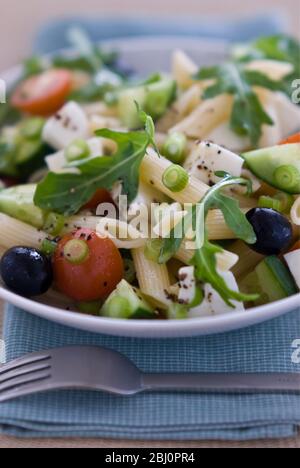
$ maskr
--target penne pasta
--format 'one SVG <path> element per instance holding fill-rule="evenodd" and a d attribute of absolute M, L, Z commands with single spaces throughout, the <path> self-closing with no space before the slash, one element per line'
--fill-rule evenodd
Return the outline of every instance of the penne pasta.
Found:
<path fill-rule="evenodd" d="M 209 189 L 207 185 L 194 177 L 190 177 L 188 186 L 180 192 L 175 193 L 166 188 L 163 182 L 163 173 L 173 164 L 164 157 L 160 157 L 150 148 L 148 152 L 145 156 L 141 165 L 141 180 L 152 186 L 154 188 L 162 192 L 172 199 L 181 203 L 191 203 L 193 204 L 198 203 Z"/>
<path fill-rule="evenodd" d="M 232 269 L 236 265 L 239 260 L 238 255 L 232 252 L 223 249 L 223 252 L 216 255 L 217 259 L 217 268 L 222 271 L 228 271 Z M 179 260 L 187 265 L 190 264 L 194 254 L 193 250 L 188 250 L 184 248 L 183 244 L 175 256 L 175 258 Z"/>
<path fill-rule="evenodd" d="M 143 248 L 132 250 L 132 254 L 141 292 L 156 306 L 163 308 L 168 308 L 170 302 L 168 298 L 171 285 L 170 282 L 167 266 L 158 264 L 148 260 L 145 256 Z"/>
<path fill-rule="evenodd" d="M 88 117 L 90 117 L 94 115 L 97 115 L 101 117 L 116 117 L 118 116 L 118 112 L 117 107 L 111 106 L 107 106 L 104 102 L 100 101 L 97 102 L 88 104 L 85 104 L 82 106 L 84 111 Z"/>
<path fill-rule="evenodd" d="M 181 50 L 177 50 L 173 53 L 172 60 L 172 73 L 179 87 L 183 89 L 189 88 L 194 82 L 193 75 L 195 75 L 198 70 L 198 66 L 186 53 Z"/>
<path fill-rule="evenodd" d="M 233 273 L 238 280 L 242 278 L 249 273 L 254 270 L 255 267 L 263 260 L 264 256 L 254 251 L 244 242 L 239 240 L 234 243 L 230 248 L 230 251 L 235 254 L 239 257 L 239 261 L 233 268 Z"/>
<path fill-rule="evenodd" d="M 262 137 L 260 138 L 259 145 L 262 148 L 275 146 L 282 138 L 282 130 L 276 107 L 272 94 L 274 93 L 267 93 L 268 98 L 264 106 L 264 109 L 271 118 L 273 122 L 273 125 L 264 125 L 262 128 Z"/>
<path fill-rule="evenodd" d="M 42 244 L 45 239 L 49 238 L 48 234 L 27 224 L 17 220 L 4 214 L 0 213 L 0 223 L 1 227 L 0 238 L 0 245 L 7 249 L 11 248 L 15 246 L 25 246 L 29 247 L 40 248 Z"/>
<path fill-rule="evenodd" d="M 300 226 L 300 197 L 298 197 L 293 205 L 292 209 L 291 210 L 291 217 L 292 221 L 296 226 Z"/>
<path fill-rule="evenodd" d="M 161 119 L 157 123 L 157 128 L 159 132 L 168 132 L 171 127 L 173 127 L 181 121 L 197 107 L 201 104 L 201 93 L 202 95 L 201 85 L 195 84 L 191 87 L 180 96 Z"/>
<path fill-rule="evenodd" d="M 230 95 L 224 94 L 211 99 L 206 100 L 202 103 L 186 118 L 170 129 L 171 132 L 183 132 L 188 138 L 199 139 L 205 139 L 212 131 L 215 128 L 223 122 L 229 119 L 232 107 L 232 98 Z"/>

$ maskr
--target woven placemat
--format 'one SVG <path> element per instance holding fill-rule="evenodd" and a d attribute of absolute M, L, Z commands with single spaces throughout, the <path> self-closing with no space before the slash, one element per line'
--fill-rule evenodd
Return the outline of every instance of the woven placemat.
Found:
<path fill-rule="evenodd" d="M 109 448 L 186 448 L 287 448 L 300 448 L 300 434 L 297 438 L 291 439 L 258 441 L 248 442 L 220 442 L 216 441 L 208 442 L 155 442 L 127 441 L 100 439 L 51 439 L 47 440 L 29 439 L 18 439 L 0 435 L 0 448 Z M 3 317 L 3 304 L 0 300 L 0 337 L 2 333 Z"/>

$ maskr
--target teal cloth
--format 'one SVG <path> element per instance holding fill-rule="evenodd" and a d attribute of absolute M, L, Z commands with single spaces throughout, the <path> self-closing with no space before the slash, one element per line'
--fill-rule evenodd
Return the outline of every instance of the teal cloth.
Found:
<path fill-rule="evenodd" d="M 263 438 L 289 437 L 295 435 L 297 427 L 300 423 L 300 396 L 295 394 L 219 395 L 202 395 L 195 393 L 149 393 L 127 398 L 98 393 L 75 391 L 63 391 L 31 396 L 0 405 L 0 427 L 5 434 L 26 437 L 96 437 L 161 440 L 187 440 L 208 439 L 241 440 Z M 298 311 L 258 326 L 235 332 L 213 336 L 186 339 L 150 340 L 124 338 L 93 334 L 61 326 L 35 317 L 12 306 L 7 307 L 4 333 L 7 361 L 30 352 L 70 344 L 101 345 L 121 351 L 134 361 L 141 370 L 150 372 L 300 372 L 300 366 L 292 363 L 292 342 L 300 336 L 300 315 Z M 178 34 L 194 36 L 216 37 L 231 40 L 251 39 L 261 34 L 279 33 L 285 25 L 284 17 L 272 14 L 239 21 L 210 18 L 179 21 L 174 19 L 165 20 L 138 18 L 66 19 L 50 24 L 41 30 L 35 42 L 35 51 L 48 52 L 66 46 L 65 33 L 70 24 L 82 25 L 95 40 L 113 37 L 156 34 Z"/>
<path fill-rule="evenodd" d="M 296 426 L 300 424 L 300 394 L 214 395 L 175 392 L 169 393 L 146 393 L 131 397 L 122 397 L 99 393 L 76 391 L 61 391 L 27 397 L 0 405 L 0 425 L 6 434 L 28 437 L 58 437 L 68 436 L 146 439 L 171 439 L 180 440 L 221 439 L 241 440 L 263 438 L 289 437 L 296 434 Z M 66 345 L 100 345 L 118 350 L 131 358 L 142 371 L 150 372 L 300 372 L 300 366 L 292 363 L 292 342 L 300 336 L 300 310 L 264 324 L 230 333 L 212 336 L 183 339 L 149 340 L 106 336 L 89 333 L 65 327 L 43 320 L 9 306 L 6 315 L 4 335 L 8 360 L 12 359 L 37 350 Z"/>

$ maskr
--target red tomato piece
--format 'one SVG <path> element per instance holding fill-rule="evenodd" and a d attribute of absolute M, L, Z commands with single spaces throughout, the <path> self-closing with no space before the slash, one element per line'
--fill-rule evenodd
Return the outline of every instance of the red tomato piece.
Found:
<path fill-rule="evenodd" d="M 123 278 L 124 266 L 120 252 L 110 238 L 100 238 L 95 232 L 88 229 L 80 229 L 72 234 L 65 235 L 59 243 L 53 258 L 53 266 L 55 282 L 59 290 L 69 297 L 79 302 L 86 302 L 105 299 L 116 287 Z M 85 244 L 88 250 L 87 254 L 78 251 L 76 244 L 74 249 L 70 248 L 70 241 L 79 240 L 79 250 Z M 73 251 L 74 255 L 78 255 L 79 263 L 74 263 L 74 260 L 67 257 Z"/>
<path fill-rule="evenodd" d="M 17 87 L 12 96 L 11 101 L 12 106 L 23 112 L 40 116 L 48 116 L 55 113 L 63 106 L 72 87 L 72 74 L 69 70 L 59 69 L 56 70 L 52 69 L 38 75 L 31 77 L 24 81 Z"/>

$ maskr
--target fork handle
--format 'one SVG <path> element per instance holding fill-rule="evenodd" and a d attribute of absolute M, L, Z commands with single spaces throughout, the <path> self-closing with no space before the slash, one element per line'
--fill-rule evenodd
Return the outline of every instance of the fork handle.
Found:
<path fill-rule="evenodd" d="M 284 373 L 269 373 L 233 374 L 225 374 L 220 373 L 216 374 L 143 374 L 142 381 L 143 390 L 168 390 L 172 389 L 198 391 L 203 392 L 217 392 L 221 393 L 234 392 L 242 392 L 275 391 L 285 391 L 300 392 L 300 374 Z"/>

